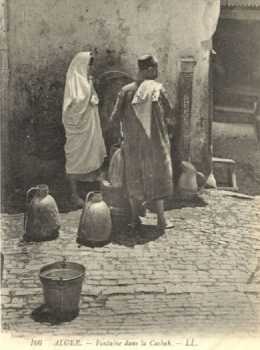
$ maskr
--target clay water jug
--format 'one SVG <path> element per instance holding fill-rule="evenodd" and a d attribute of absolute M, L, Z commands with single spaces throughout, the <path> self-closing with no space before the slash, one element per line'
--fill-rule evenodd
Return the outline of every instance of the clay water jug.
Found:
<path fill-rule="evenodd" d="M 51 240 L 57 238 L 59 234 L 60 220 L 58 208 L 55 199 L 49 194 L 49 190 L 48 186 L 44 184 L 41 184 L 29 189 L 26 194 L 26 205 L 27 209 L 25 213 L 24 220 L 24 225 L 25 233 L 23 237 L 24 241 L 42 241 Z"/>
<path fill-rule="evenodd" d="M 77 241 L 79 244 L 93 246 L 102 246 L 110 241 L 111 231 L 112 226 L 110 210 L 108 206 L 104 201 L 101 192 L 91 192 L 87 194 L 83 210 L 82 211 L 79 224 Z"/>
<path fill-rule="evenodd" d="M 188 197 L 196 195 L 196 194 L 198 190 L 197 176 L 197 172 L 195 168 L 191 163 L 186 161 L 182 161 L 181 166 L 182 164 L 182 172 L 179 179 L 178 184 L 178 192 L 180 192 L 181 196 L 184 197 Z"/>
<path fill-rule="evenodd" d="M 108 171 L 108 179 L 111 184 L 114 188 L 121 188 L 123 185 L 124 167 L 124 163 L 121 148 L 117 148 L 119 149 L 116 149 L 111 158 L 111 159 Z"/>
<path fill-rule="evenodd" d="M 104 200 L 110 208 L 112 223 L 112 228 L 113 232 L 119 232 L 126 228 L 131 221 L 131 209 L 127 194 L 124 187 L 114 187 L 109 181 L 103 180 L 101 183 L 101 190 Z"/>

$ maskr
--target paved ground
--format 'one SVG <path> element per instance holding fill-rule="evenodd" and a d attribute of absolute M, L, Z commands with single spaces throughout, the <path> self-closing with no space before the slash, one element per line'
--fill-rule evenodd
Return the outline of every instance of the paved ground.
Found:
<path fill-rule="evenodd" d="M 75 241 L 80 211 L 61 214 L 62 226 L 59 239 L 49 242 L 19 245 L 19 241 L 23 233 L 23 214 L 12 215 L 2 214 L 2 250 L 5 256 L 4 275 L 2 286 L 2 331 L 25 336 L 32 333 L 58 335 L 62 334 L 85 335 L 156 334 L 190 334 L 195 331 L 201 334 L 213 335 L 217 332 L 227 334 L 242 333 L 254 335 L 259 331 L 260 297 L 260 196 L 252 200 L 230 197 L 228 193 L 214 191 L 203 194 L 208 206 L 182 207 L 167 211 L 167 215 L 175 220 L 175 228 L 160 236 L 152 226 L 146 226 L 141 233 L 129 237 L 123 231 L 113 237 L 112 243 L 100 248 L 79 247 Z M 40 268 L 46 264 L 59 260 L 65 255 L 67 260 L 82 263 L 87 270 L 81 297 L 80 315 L 71 322 L 58 325 L 35 322 L 31 317 L 31 312 L 43 302 L 42 289 L 38 276 Z"/>

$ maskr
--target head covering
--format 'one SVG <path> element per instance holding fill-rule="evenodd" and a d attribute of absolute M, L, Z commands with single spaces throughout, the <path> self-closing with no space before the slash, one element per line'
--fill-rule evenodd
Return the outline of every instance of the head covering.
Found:
<path fill-rule="evenodd" d="M 150 67 L 154 67 L 154 66 L 158 65 L 158 62 L 155 56 L 149 55 L 145 55 L 138 58 L 138 66 L 140 70 L 142 70 L 146 69 Z"/>
<path fill-rule="evenodd" d="M 64 95 L 63 108 L 63 114 L 72 102 L 76 105 L 81 102 L 86 101 L 86 104 L 83 103 L 81 110 L 78 110 L 77 113 L 82 113 L 87 108 L 89 101 L 91 97 L 91 93 L 93 88 L 92 83 L 88 75 L 88 69 L 90 61 L 92 57 L 91 52 L 80 52 L 75 56 L 71 62 L 67 72 L 66 78 L 66 82 Z"/>
<path fill-rule="evenodd" d="M 106 153 L 104 141 L 101 128 L 99 114 L 97 106 L 98 102 L 98 98 L 88 71 L 89 64 L 92 56 L 90 52 L 80 52 L 74 57 L 69 66 L 66 77 L 66 82 L 64 96 L 62 120 L 65 129 L 66 141 L 64 148 L 66 157 L 66 173 L 84 181 L 88 180 L 92 181 L 94 177 L 93 172 L 100 168 L 104 160 Z"/>
<path fill-rule="evenodd" d="M 146 134 L 150 139 L 151 136 L 151 123 L 152 103 L 158 101 L 159 99 L 162 88 L 162 84 L 153 80 L 144 80 L 140 85 L 137 90 L 134 96 L 132 101 L 132 105 L 136 115 L 143 127 Z"/>

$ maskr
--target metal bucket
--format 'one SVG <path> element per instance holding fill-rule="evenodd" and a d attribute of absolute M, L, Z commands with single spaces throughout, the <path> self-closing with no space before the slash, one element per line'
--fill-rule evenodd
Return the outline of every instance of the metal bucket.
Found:
<path fill-rule="evenodd" d="M 43 286 L 43 289 L 45 305 L 49 308 L 51 313 L 60 321 L 69 321 L 75 318 L 79 313 L 79 307 L 80 295 L 82 287 L 82 283 L 85 275 L 85 268 L 81 264 L 70 262 L 66 262 L 64 258 L 64 261 L 52 263 L 41 268 L 39 276 Z"/>

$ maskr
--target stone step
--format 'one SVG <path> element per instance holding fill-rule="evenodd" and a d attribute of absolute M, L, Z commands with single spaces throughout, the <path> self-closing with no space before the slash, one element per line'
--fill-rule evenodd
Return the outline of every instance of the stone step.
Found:
<path fill-rule="evenodd" d="M 236 178 L 235 167 L 236 163 L 233 159 L 214 157 L 212 158 L 213 166 L 213 172 L 217 182 L 217 187 L 218 189 L 227 190 L 238 191 L 238 188 Z"/>
<path fill-rule="evenodd" d="M 255 123 L 255 116 L 257 107 L 257 103 L 255 102 L 249 107 L 247 106 L 243 107 L 239 106 L 221 105 L 215 105 L 214 108 L 214 121 L 220 122 L 233 123 Z"/>
<path fill-rule="evenodd" d="M 214 108 L 215 111 L 228 112 L 236 113 L 249 114 L 254 114 L 255 112 L 255 106 L 252 107 L 254 108 L 240 107 L 231 106 L 221 105 L 216 105 Z"/>

